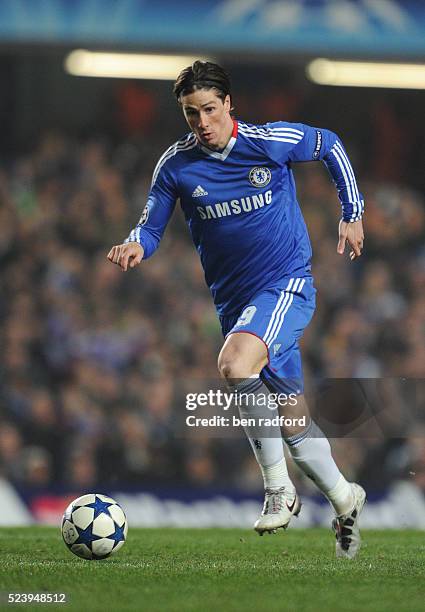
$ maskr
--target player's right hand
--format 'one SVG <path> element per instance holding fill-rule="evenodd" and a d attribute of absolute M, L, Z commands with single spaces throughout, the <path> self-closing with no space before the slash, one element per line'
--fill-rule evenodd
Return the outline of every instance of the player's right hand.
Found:
<path fill-rule="evenodd" d="M 339 225 L 339 239 L 337 247 L 337 252 L 342 255 L 344 254 L 346 243 L 347 241 L 352 249 L 349 254 L 351 261 L 361 256 L 364 242 L 364 235 L 362 221 L 360 220 L 350 223 L 346 222 L 341 219 Z"/>
<path fill-rule="evenodd" d="M 144 253 L 143 247 L 138 242 L 131 242 L 114 246 L 113 246 L 107 256 L 107 257 L 111 262 L 120 266 L 124 272 L 129 268 L 133 268 L 142 261 Z"/>

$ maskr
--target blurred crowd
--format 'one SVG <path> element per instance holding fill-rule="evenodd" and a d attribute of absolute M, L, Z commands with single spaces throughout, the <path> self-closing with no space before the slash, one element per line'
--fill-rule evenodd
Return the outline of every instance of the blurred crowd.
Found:
<path fill-rule="evenodd" d="M 112 245 L 122 242 L 139 218 L 150 183 L 150 175 L 162 143 L 143 147 L 129 141 L 113 146 L 102 138 L 75 141 L 55 132 L 45 134 L 32 152 L 15 158 L 0 169 L 0 378 L 0 473 L 19 486 L 39 489 L 60 486 L 79 493 L 95 485 L 229 487 L 258 491 L 261 487 L 259 472 L 245 438 L 222 440 L 185 429 L 184 391 L 190 389 L 190 381 L 218 378 L 216 362 L 222 340 L 212 301 L 203 280 L 203 272 L 183 222 L 178 206 L 158 252 L 146 263 L 125 274 L 105 258 Z M 425 375 L 425 201 L 421 195 L 403 184 L 372 180 L 370 176 L 358 177 L 367 202 L 365 253 L 355 264 L 336 254 L 339 205 L 334 186 L 322 164 L 308 164 L 296 169 L 299 199 L 309 228 L 313 249 L 313 272 L 318 293 L 318 309 L 302 341 L 306 379 L 365 378 L 419 379 Z M 373 426 L 353 424 L 349 435 L 333 440 L 334 454 L 347 475 L 379 488 L 398 478 L 412 478 L 425 490 L 425 427 L 416 408 L 424 405 L 423 388 L 407 390 L 396 382 L 393 390 L 380 394 L 381 408 L 391 408 Z M 348 398 L 338 396 L 338 409 L 343 416 Z M 295 473 L 300 487 L 310 487 Z"/>

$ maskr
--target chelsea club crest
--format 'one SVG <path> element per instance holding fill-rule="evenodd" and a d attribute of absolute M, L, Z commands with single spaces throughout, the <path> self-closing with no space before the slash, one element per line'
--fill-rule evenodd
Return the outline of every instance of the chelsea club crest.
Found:
<path fill-rule="evenodd" d="M 271 171 L 266 167 L 253 167 L 249 173 L 249 180 L 252 185 L 259 188 L 268 185 L 271 179 Z"/>

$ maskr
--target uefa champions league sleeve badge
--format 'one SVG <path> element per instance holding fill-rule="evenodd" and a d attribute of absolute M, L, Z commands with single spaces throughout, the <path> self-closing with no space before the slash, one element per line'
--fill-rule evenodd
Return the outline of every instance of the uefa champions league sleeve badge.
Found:
<path fill-rule="evenodd" d="M 145 225 L 148 219 L 149 215 L 149 207 L 147 203 L 144 209 L 141 216 L 139 220 L 138 225 Z"/>

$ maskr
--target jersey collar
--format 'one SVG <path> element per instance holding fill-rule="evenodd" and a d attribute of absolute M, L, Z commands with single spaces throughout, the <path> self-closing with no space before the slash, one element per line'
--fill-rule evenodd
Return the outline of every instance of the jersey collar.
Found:
<path fill-rule="evenodd" d="M 203 152 L 210 156 L 223 161 L 227 158 L 236 143 L 238 131 L 238 124 L 236 120 L 233 120 L 233 129 L 231 137 L 224 150 L 220 152 L 211 150 L 199 143 L 199 146 Z"/>

